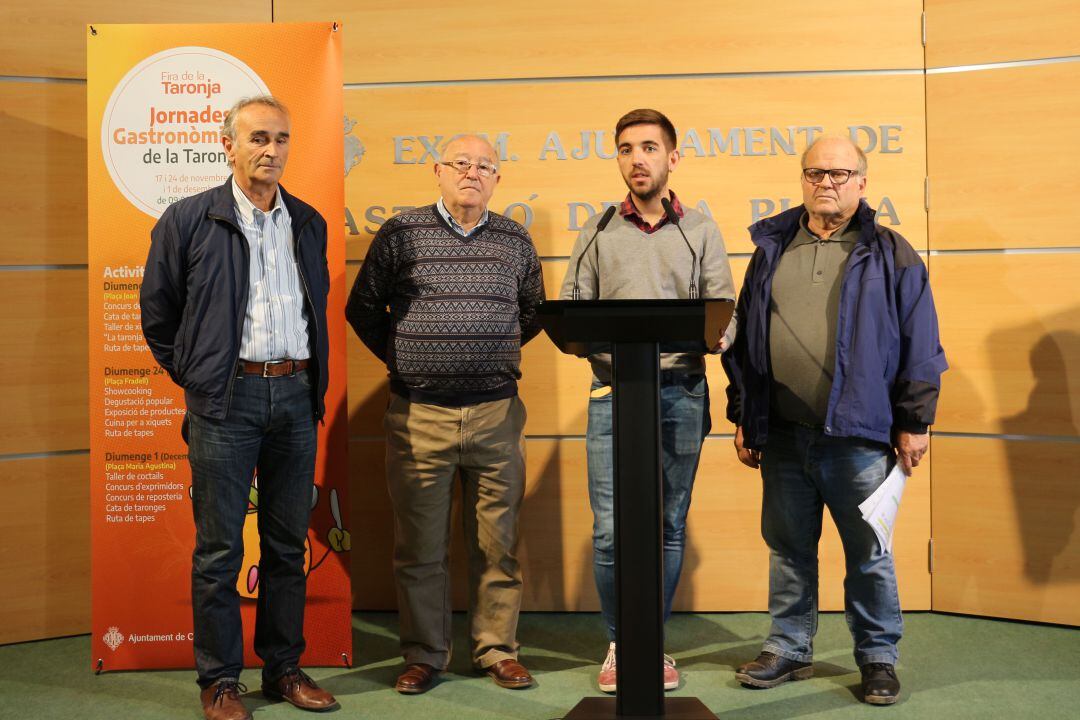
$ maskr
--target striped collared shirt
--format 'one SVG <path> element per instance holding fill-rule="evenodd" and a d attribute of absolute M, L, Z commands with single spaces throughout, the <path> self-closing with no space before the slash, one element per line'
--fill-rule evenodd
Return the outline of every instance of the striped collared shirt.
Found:
<path fill-rule="evenodd" d="M 290 218 L 279 189 L 273 208 L 268 212 L 257 209 L 237 185 L 234 178 L 232 185 L 237 220 L 249 246 L 249 290 L 247 310 L 243 325 L 240 359 L 260 362 L 287 358 L 306 359 L 310 356 L 307 322 L 304 313 L 304 297 L 294 252 L 294 241 Z"/>
<path fill-rule="evenodd" d="M 488 222 L 489 217 L 489 213 L 486 209 L 481 217 L 474 227 L 466 232 L 461 225 L 454 219 L 445 206 L 442 198 L 439 198 L 436 204 L 437 211 L 453 230 L 465 237 L 468 237 L 477 231 Z"/>

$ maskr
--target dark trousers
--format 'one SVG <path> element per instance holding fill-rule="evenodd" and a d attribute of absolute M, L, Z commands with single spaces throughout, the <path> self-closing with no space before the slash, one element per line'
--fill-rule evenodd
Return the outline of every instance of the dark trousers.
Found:
<path fill-rule="evenodd" d="M 221 679 L 238 679 L 243 665 L 243 643 L 239 595 L 236 585 L 244 555 L 243 532 L 253 476 L 258 468 L 257 495 L 260 553 L 254 649 L 264 663 L 263 678 L 271 681 L 298 664 L 305 647 L 303 630 L 306 577 L 304 568 L 317 442 L 310 377 L 303 371 L 293 376 L 269 378 L 246 374 L 235 379 L 229 412 L 225 420 L 215 420 L 189 412 L 187 416 L 196 539 L 192 565 L 192 600 L 194 619 L 194 646 L 199 685 L 205 688 Z"/>

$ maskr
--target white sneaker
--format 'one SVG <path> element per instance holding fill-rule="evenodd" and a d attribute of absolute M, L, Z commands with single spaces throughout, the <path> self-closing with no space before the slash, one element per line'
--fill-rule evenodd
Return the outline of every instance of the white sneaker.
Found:
<path fill-rule="evenodd" d="M 601 691 L 607 693 L 615 693 L 617 688 L 617 675 L 616 666 L 615 643 L 611 642 L 605 659 L 598 677 L 598 686 Z M 664 662 L 663 673 L 664 690 L 673 690 L 678 688 L 680 681 L 680 675 L 675 666 L 676 662 L 670 655 L 663 655 Z"/>
<path fill-rule="evenodd" d="M 671 656 L 665 654 L 663 657 L 664 661 L 663 676 L 665 690 L 673 690 L 678 688 L 680 680 L 680 676 L 679 671 L 675 668 L 676 662 Z"/>
<path fill-rule="evenodd" d="M 602 665 L 601 670 L 598 676 L 598 684 L 601 691 L 607 693 L 615 693 L 617 688 L 616 657 L 616 646 L 615 642 L 610 642 L 606 657 Z"/>

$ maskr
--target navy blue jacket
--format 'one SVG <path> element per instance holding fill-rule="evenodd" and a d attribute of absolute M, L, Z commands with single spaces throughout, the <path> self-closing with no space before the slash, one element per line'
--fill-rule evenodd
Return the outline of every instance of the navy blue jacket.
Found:
<path fill-rule="evenodd" d="M 837 325 L 836 364 L 823 432 L 834 437 L 858 437 L 890 444 L 893 429 L 922 433 L 934 422 L 941 375 L 948 367 L 939 339 L 938 324 L 926 267 L 911 245 L 899 234 L 876 223 L 874 212 L 863 199 L 855 214 L 861 233 L 848 261 L 842 283 Z M 739 334 L 722 361 L 729 379 L 727 418 L 743 429 L 744 446 L 760 450 L 767 444 L 770 402 L 769 318 L 772 281 L 781 255 L 796 234 L 805 207 L 799 206 L 750 226 L 751 239 L 757 247 L 749 265 L 737 304 Z"/>
<path fill-rule="evenodd" d="M 249 292 L 249 245 L 236 220 L 231 176 L 223 185 L 178 201 L 165 210 L 153 229 L 140 296 L 143 334 L 157 362 L 184 391 L 188 411 L 221 420 L 227 415 L 240 349 Z M 328 378 L 328 338 L 326 310 L 329 276 L 326 260 L 327 228 L 323 217 L 312 207 L 281 190 L 281 196 L 291 219 L 297 265 L 305 295 L 305 306 L 313 370 L 313 405 L 317 419 L 325 413 L 324 399 Z"/>

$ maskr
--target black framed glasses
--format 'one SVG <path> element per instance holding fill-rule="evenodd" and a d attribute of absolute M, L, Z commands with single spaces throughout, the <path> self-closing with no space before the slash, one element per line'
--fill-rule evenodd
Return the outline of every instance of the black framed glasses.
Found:
<path fill-rule="evenodd" d="M 492 177 L 498 173 L 498 166 L 482 161 L 476 162 L 472 162 L 462 159 L 451 161 L 441 161 L 439 164 L 452 168 L 461 174 L 467 174 L 471 168 L 475 166 L 479 176 L 486 178 Z"/>
<path fill-rule="evenodd" d="M 842 185 L 848 182 L 852 175 L 857 174 L 858 170 L 839 169 L 803 168 L 802 175 L 806 181 L 812 184 L 817 184 L 822 182 L 827 173 L 833 185 Z"/>

